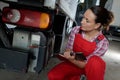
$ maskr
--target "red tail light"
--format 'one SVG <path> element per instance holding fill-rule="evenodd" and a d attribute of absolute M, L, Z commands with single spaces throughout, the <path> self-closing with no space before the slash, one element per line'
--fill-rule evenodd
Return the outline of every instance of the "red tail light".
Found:
<path fill-rule="evenodd" d="M 49 14 L 44 12 L 34 11 L 23 9 L 14 9 L 7 7 L 3 9 L 2 21 L 3 20 L 5 22 L 14 24 L 21 25 L 29 27 L 33 27 L 42 29 L 46 29 L 49 28 L 50 23 L 51 19 L 50 21 L 50 15 Z"/>

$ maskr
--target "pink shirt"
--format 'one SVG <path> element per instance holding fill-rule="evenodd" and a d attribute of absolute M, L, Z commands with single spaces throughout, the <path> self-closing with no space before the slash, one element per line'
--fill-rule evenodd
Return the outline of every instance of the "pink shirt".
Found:
<path fill-rule="evenodd" d="M 100 40 L 101 41 L 97 43 L 97 47 L 93 53 L 88 56 L 87 55 L 87 59 L 94 55 L 101 56 L 103 56 L 107 50 L 108 48 L 109 43 L 107 39 L 106 38 L 105 36 L 104 39 Z M 73 49 L 73 45 L 75 36 L 75 34 L 79 32 L 80 26 L 77 26 L 73 28 L 69 37 L 68 42 L 66 46 L 66 49 L 71 49 L 72 50 Z M 100 33 L 91 40 L 91 42 L 95 40 L 98 36 L 102 34 L 101 30 Z M 84 38 L 84 32 L 81 33 L 83 38 Z"/>

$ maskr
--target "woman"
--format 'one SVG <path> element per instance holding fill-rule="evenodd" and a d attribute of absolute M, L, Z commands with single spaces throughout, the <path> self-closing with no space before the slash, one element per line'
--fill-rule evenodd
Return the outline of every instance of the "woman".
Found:
<path fill-rule="evenodd" d="M 62 57 L 66 59 L 62 62 L 54 67 L 48 74 L 48 79 L 51 80 L 80 80 L 80 76 L 83 74 L 86 76 L 87 80 L 104 80 L 105 68 L 106 67 L 105 63 L 101 57 L 104 55 L 108 48 L 109 43 L 107 39 L 104 36 L 101 30 L 108 29 L 109 25 L 113 20 L 113 14 L 106 9 L 102 7 L 98 6 L 94 6 L 86 10 L 86 11 L 83 16 L 83 18 L 81 22 L 81 27 L 79 26 L 74 27 L 72 30 L 68 41 L 66 50 L 63 55 L 59 55 Z M 73 55 L 71 55 L 71 52 L 75 52 L 74 53 L 78 52 L 82 52 L 83 54 L 86 58 L 86 60 L 76 60 L 75 58 L 75 54 Z"/>

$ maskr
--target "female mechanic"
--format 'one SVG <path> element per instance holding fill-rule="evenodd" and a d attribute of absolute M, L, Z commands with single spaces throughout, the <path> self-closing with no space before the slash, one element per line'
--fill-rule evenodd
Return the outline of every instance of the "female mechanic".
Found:
<path fill-rule="evenodd" d="M 111 12 L 104 8 L 99 6 L 95 6 L 86 10 L 86 11 L 83 16 L 81 23 L 81 26 L 77 26 L 73 28 L 69 37 L 68 42 L 66 46 L 66 50 L 65 50 L 64 54 L 60 54 L 60 56 L 66 59 L 57 65 L 48 72 L 48 80 L 80 80 L 80 76 L 83 74 L 86 76 L 87 80 L 104 80 L 104 77 L 106 65 L 105 61 L 102 58 L 103 54 L 104 55 L 108 48 L 109 44 L 108 40 L 106 38 L 102 32 L 106 29 L 107 31 L 108 29 L 110 24 L 113 20 L 114 16 L 113 16 L 112 12 Z M 82 52 L 82 53 L 86 58 L 86 60 L 77 60 L 75 59 L 76 55 L 77 52 Z M 72 56 L 71 54 L 72 52 Z"/>

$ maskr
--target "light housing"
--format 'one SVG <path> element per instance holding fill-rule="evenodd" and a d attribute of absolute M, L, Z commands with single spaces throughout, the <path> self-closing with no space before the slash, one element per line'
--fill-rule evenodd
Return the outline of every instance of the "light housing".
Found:
<path fill-rule="evenodd" d="M 46 12 L 32 10 L 26 9 L 17 9 L 8 7 L 4 7 L 6 8 L 3 8 L 2 15 L 2 20 L 7 23 L 18 25 L 20 25 L 26 27 L 30 27 L 42 29 L 48 29 L 52 23 L 52 19 L 51 16 L 52 18 L 51 14 L 50 14 Z"/>

